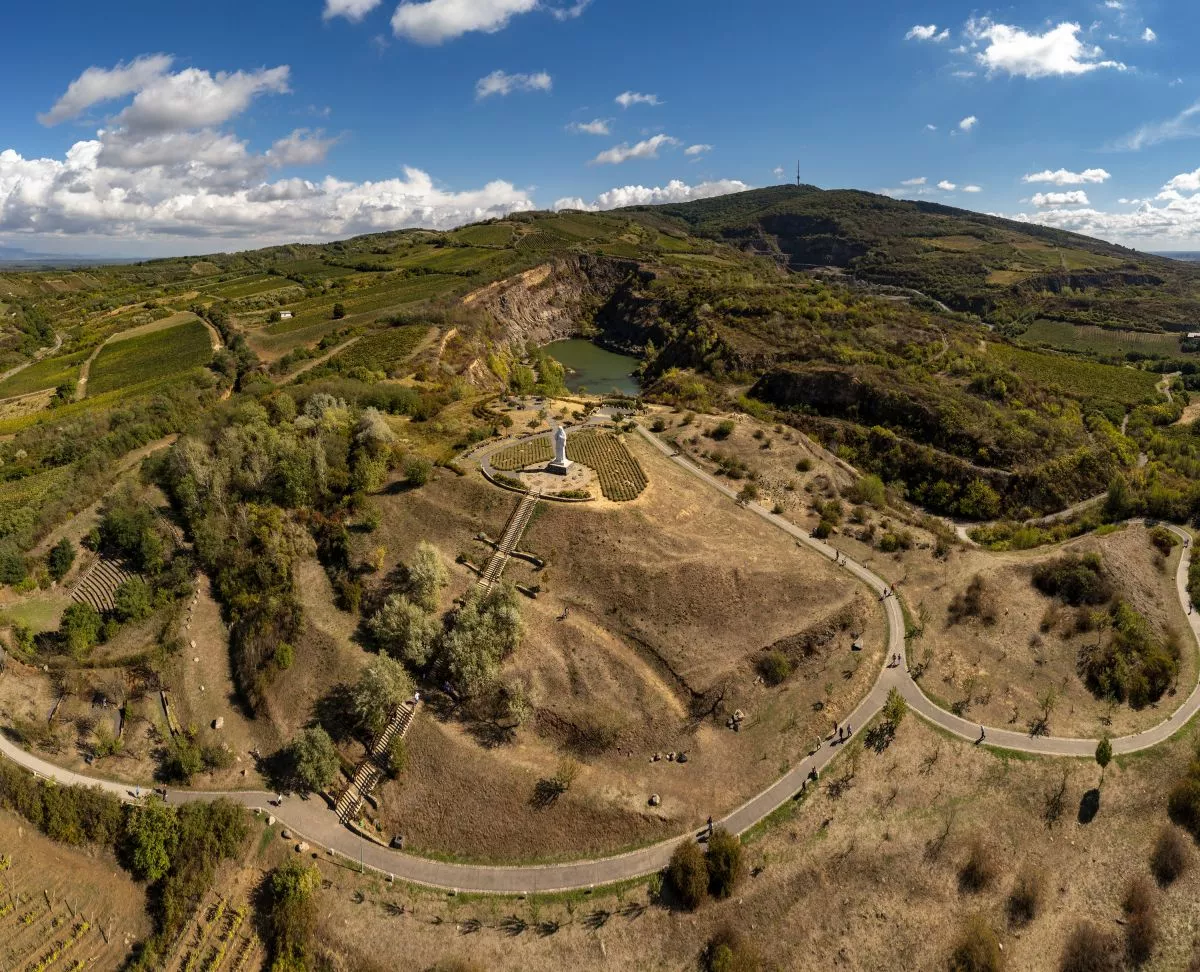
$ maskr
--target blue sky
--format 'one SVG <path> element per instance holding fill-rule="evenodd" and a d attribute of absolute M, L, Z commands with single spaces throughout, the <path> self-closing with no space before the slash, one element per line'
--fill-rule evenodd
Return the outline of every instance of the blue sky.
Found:
<path fill-rule="evenodd" d="M 1200 42 L 1200 5 L 1173 0 L 1057 0 L 979 9 L 954 2 L 806 4 L 742 0 L 352 0 L 212 0 L 201 13 L 181 4 L 127 0 L 117 7 L 67 0 L 56 5 L 22 5 L 5 12 L 10 82 L 0 103 L 0 244 L 41 251 L 129 255 L 208 252 L 297 239 L 326 239 L 409 225 L 445 227 L 518 209 L 678 200 L 793 179 L 798 158 L 803 180 L 825 187 L 862 188 L 1045 222 L 1150 249 L 1200 247 L 1200 108 L 1200 77 L 1191 54 Z"/>

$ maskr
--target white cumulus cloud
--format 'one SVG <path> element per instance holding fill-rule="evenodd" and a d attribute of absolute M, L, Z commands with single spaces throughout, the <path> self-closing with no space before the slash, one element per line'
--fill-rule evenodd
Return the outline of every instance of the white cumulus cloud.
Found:
<path fill-rule="evenodd" d="M 594 165 L 609 164 L 621 164 L 627 161 L 637 159 L 657 159 L 659 149 L 665 146 L 675 146 L 680 144 L 679 140 L 664 134 L 659 134 L 632 145 L 625 143 L 613 147 L 600 153 L 590 163 Z"/>
<path fill-rule="evenodd" d="M 978 123 L 978 118 L 973 114 L 962 119 L 958 124 L 958 128 L 964 132 L 968 132 L 975 128 Z"/>
<path fill-rule="evenodd" d="M 1142 35 L 1142 40 L 1148 43 L 1151 43 L 1157 40 L 1157 34 L 1147 25 Z"/>
<path fill-rule="evenodd" d="M 701 143 L 688 146 L 683 153 L 688 156 L 698 156 L 711 151 L 714 146 L 710 144 Z"/>
<path fill-rule="evenodd" d="M 906 186 L 921 186 L 926 184 L 927 178 L 923 176 L 921 177 L 915 177 L 901 181 L 901 185 Z"/>
<path fill-rule="evenodd" d="M 120 63 L 113 68 L 90 67 L 69 85 L 67 90 L 48 112 L 37 116 L 43 125 L 54 125 L 77 116 L 93 105 L 123 97 L 141 90 L 160 78 L 169 70 L 174 58 L 163 54 L 141 56 L 128 64 Z"/>
<path fill-rule="evenodd" d="M 949 29 L 944 29 L 939 33 L 936 25 L 915 25 L 905 35 L 905 40 L 913 40 L 939 42 L 946 40 L 949 36 Z"/>
<path fill-rule="evenodd" d="M 1087 194 L 1082 190 L 1072 190 L 1063 192 L 1037 193 L 1032 196 L 1031 201 L 1035 207 L 1042 208 L 1068 205 L 1073 206 L 1077 205 L 1086 206 L 1090 204 Z"/>
<path fill-rule="evenodd" d="M 352 22 L 360 22 L 369 13 L 381 4 L 382 0 L 326 0 L 323 15 L 323 19 L 328 20 L 337 17 L 343 17 Z"/>
<path fill-rule="evenodd" d="M 950 192 L 957 189 L 957 185 L 949 180 L 942 180 L 937 183 L 937 188 L 943 191 Z"/>
<path fill-rule="evenodd" d="M 1022 178 L 1022 183 L 1049 183 L 1059 186 L 1095 183 L 1102 183 L 1111 178 L 1110 173 L 1103 168 L 1089 168 L 1077 173 L 1063 168 L 1053 171 L 1048 169 L 1035 173 L 1025 174 Z"/>
<path fill-rule="evenodd" d="M 969 184 L 962 187 L 962 191 L 968 193 L 977 193 L 982 192 L 982 187 L 977 185 Z"/>
<path fill-rule="evenodd" d="M 538 7 L 540 0 L 426 0 L 419 2 L 405 0 L 396 8 L 391 21 L 394 34 L 421 44 L 436 45 L 471 32 L 493 33 L 504 29 L 514 16 L 530 12 Z"/>
<path fill-rule="evenodd" d="M 552 90 L 552 78 L 547 72 L 540 72 L 531 74 L 519 73 L 510 74 L 499 69 L 478 80 L 476 84 L 476 98 L 481 99 L 496 95 L 505 96 L 514 92 L 547 91 Z"/>
<path fill-rule="evenodd" d="M 601 136 L 610 134 L 610 128 L 609 121 L 605 119 L 596 119 L 590 122 L 586 122 L 582 123 L 578 122 L 572 123 L 567 126 L 568 131 L 579 134 L 584 134 L 597 135 Z"/>
<path fill-rule="evenodd" d="M 690 185 L 678 180 L 672 180 L 664 187 L 645 187 L 638 184 L 615 188 L 600 194 L 594 201 L 588 202 L 579 197 L 569 197 L 556 200 L 554 210 L 575 209 L 591 211 L 605 210 L 638 205 L 653 205 L 691 201 L 749 190 L 750 186 L 738 180 L 719 180 Z"/>
<path fill-rule="evenodd" d="M 991 73 L 1003 73 L 1032 79 L 1056 76 L 1080 75 L 1100 69 L 1126 70 L 1126 65 L 1118 61 L 1103 59 L 1103 48 L 1086 44 L 1080 40 L 1081 25 L 1065 21 L 1039 35 L 1014 26 L 997 23 L 985 17 L 968 21 L 966 30 L 969 37 L 984 48 L 976 54 L 977 61 Z"/>
<path fill-rule="evenodd" d="M 614 100 L 617 104 L 626 109 L 634 105 L 641 104 L 653 106 L 657 106 L 662 104 L 657 95 L 653 94 L 646 94 L 630 91 L 625 91 L 617 96 Z"/>
<path fill-rule="evenodd" d="M 593 0 L 578 0 L 578 2 L 565 7 L 549 7 L 549 11 L 554 18 L 559 21 L 564 21 L 579 18 L 590 5 Z"/>

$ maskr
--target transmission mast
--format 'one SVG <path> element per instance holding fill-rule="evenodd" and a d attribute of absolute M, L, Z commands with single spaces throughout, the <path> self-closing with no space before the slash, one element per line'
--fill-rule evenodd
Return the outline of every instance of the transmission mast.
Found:
<path fill-rule="evenodd" d="M 800 162 L 798 159 L 797 163 L 796 176 L 796 184 L 799 188 L 801 184 L 800 167 Z"/>

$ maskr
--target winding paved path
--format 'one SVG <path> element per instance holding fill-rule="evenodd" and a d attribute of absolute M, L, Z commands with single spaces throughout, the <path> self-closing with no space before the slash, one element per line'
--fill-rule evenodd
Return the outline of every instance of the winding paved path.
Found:
<path fill-rule="evenodd" d="M 407 855 L 363 840 L 339 824 L 335 812 L 320 798 L 288 797 L 279 808 L 268 806 L 274 795 L 260 791 L 171 791 L 169 802 L 208 800 L 224 797 L 252 809 L 268 810 L 297 836 L 352 860 L 401 880 L 440 888 L 489 893 L 524 894 L 587 888 L 639 877 L 663 869 L 675 847 L 685 835 L 616 856 L 557 864 L 514 866 L 458 864 Z M 892 688 L 898 688 L 917 715 L 970 742 L 979 739 L 979 726 L 946 712 L 926 697 L 908 673 L 905 646 L 905 623 L 898 597 L 882 597 L 887 584 L 865 566 L 847 558 L 843 568 L 882 598 L 888 626 L 887 660 L 898 654 L 902 662 L 895 667 L 885 666 L 870 691 L 844 722 L 864 729 L 879 712 Z M 773 784 L 719 820 L 718 824 L 739 835 L 796 796 L 813 770 L 822 771 L 842 748 L 835 740 L 826 740 Z M 41 776 L 64 784 L 99 787 L 129 802 L 144 794 L 124 783 L 90 777 L 57 766 L 21 749 L 0 733 L 0 753 Z M 989 727 L 985 744 L 1050 756 L 1092 757 L 1098 740 L 1033 736 Z M 1190 721 L 1200 707 L 1200 682 L 1187 699 L 1168 719 L 1147 731 L 1113 740 L 1114 753 L 1137 752 L 1165 741 Z M 737 493 L 727 484 L 699 468 L 639 425 L 638 432 L 673 462 L 733 501 Z M 798 543 L 834 559 L 835 549 L 755 503 L 746 508 L 794 538 Z M 1181 604 L 1187 604 L 1187 568 L 1191 557 L 1190 536 L 1179 528 L 1170 527 L 1185 543 L 1175 577 Z M 1191 613 L 1188 624 L 1200 644 L 1200 616 Z"/>

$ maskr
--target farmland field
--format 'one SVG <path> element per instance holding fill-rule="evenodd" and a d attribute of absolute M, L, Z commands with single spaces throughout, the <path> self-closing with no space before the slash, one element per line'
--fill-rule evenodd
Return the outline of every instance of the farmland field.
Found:
<path fill-rule="evenodd" d="M 1040 319 L 1032 323 L 1022 336 L 1023 343 L 1046 346 L 1068 350 L 1120 355 L 1132 351 L 1165 355 L 1178 353 L 1180 336 L 1176 334 L 1111 329 Z"/>
<path fill-rule="evenodd" d="M 381 285 L 364 289 L 356 294 L 352 291 L 339 298 L 322 297 L 313 307 L 309 302 L 297 309 L 297 315 L 293 319 L 276 322 L 266 329 L 270 335 L 282 335 L 307 328 L 331 317 L 334 302 L 343 302 L 348 317 L 398 307 L 430 298 L 451 290 L 462 282 L 458 277 L 436 274 L 429 274 L 415 277 L 389 281 Z"/>
<path fill-rule="evenodd" d="M 496 250 L 471 247 L 446 247 L 436 248 L 416 256 L 407 257 L 400 261 L 400 265 L 406 267 L 419 267 L 439 272 L 453 273 L 477 269 L 491 263 L 504 263 L 511 262 L 511 254 Z"/>
<path fill-rule="evenodd" d="M 494 224 L 474 226 L 455 231 L 451 236 L 458 241 L 478 246 L 507 246 L 512 240 L 514 228 L 513 224 L 504 222 Z"/>
<path fill-rule="evenodd" d="M 0 384 L 0 398 L 13 397 L 44 389 L 57 387 L 61 383 L 74 381 L 81 363 L 91 352 L 86 350 L 62 356 L 47 358 L 33 364 Z"/>
<path fill-rule="evenodd" d="M 423 325 L 417 324 L 394 328 L 364 337 L 349 348 L 334 357 L 347 367 L 365 366 L 369 368 L 386 370 L 392 363 L 398 362 L 408 357 L 430 330 Z"/>
<path fill-rule="evenodd" d="M 567 456 L 572 461 L 581 463 L 596 471 L 604 498 L 613 501 L 626 501 L 634 499 L 643 491 L 648 481 L 643 469 L 620 440 L 610 433 L 597 430 L 587 430 L 567 438 Z"/>
<path fill-rule="evenodd" d="M 91 368 L 87 388 L 89 397 L 132 385 L 185 372 L 208 363 L 213 354 L 209 333 L 199 320 L 194 319 L 168 329 L 110 343 L 103 348 Z"/>
<path fill-rule="evenodd" d="M 520 443 L 501 451 L 492 457 L 491 463 L 494 468 L 501 471 L 514 471 L 527 466 L 550 461 L 553 457 L 552 445 L 549 437 L 544 436 L 540 438 Z"/>
<path fill-rule="evenodd" d="M 11 536 L 21 536 L 32 528 L 47 496 L 57 492 L 72 475 L 70 466 L 61 466 L 10 482 L 0 483 L 0 539 Z"/>
<path fill-rule="evenodd" d="M 1158 376 L 1144 371 L 1077 360 L 1066 357 L 1043 354 L 991 343 L 987 350 L 990 358 L 1037 383 L 1057 388 L 1067 394 L 1085 398 L 1105 398 L 1128 405 L 1135 405 L 1148 398 L 1154 399 Z"/>
<path fill-rule="evenodd" d="M 300 285 L 294 281 L 281 276 L 264 275 L 255 277 L 243 278 L 232 281 L 206 289 L 216 296 L 227 299 L 237 299 L 289 288 L 300 289 Z"/>

